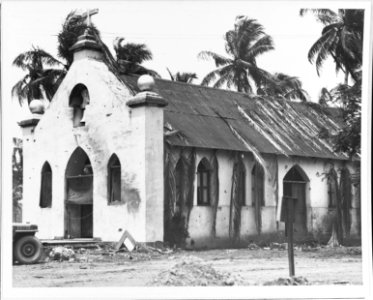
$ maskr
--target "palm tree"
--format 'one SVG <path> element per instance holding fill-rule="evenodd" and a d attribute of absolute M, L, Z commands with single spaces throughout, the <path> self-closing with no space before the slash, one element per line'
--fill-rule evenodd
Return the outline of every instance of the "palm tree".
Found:
<path fill-rule="evenodd" d="M 12 96 L 16 96 L 22 105 L 25 98 L 29 104 L 34 99 L 42 99 L 46 97 L 50 101 L 57 89 L 57 88 L 62 76 L 65 74 L 66 70 L 64 64 L 42 49 L 33 47 L 32 49 L 18 55 L 13 62 L 14 66 L 18 67 L 27 72 L 27 74 L 12 87 Z M 60 67 L 58 68 L 50 68 L 52 67 Z"/>
<path fill-rule="evenodd" d="M 79 14 L 74 10 L 69 13 L 66 18 L 58 35 L 58 56 L 62 58 L 66 61 L 66 69 L 69 68 L 73 61 L 73 53 L 70 49 L 77 41 L 78 37 L 82 35 L 88 28 L 90 33 L 97 38 L 95 39 L 100 39 L 100 33 L 94 24 L 87 25 L 86 19 L 87 19 L 86 14 Z"/>
<path fill-rule="evenodd" d="M 320 22 L 325 25 L 322 31 L 321 37 L 313 44 L 308 53 L 308 58 L 311 63 L 315 62 L 318 75 L 324 61 L 330 56 L 334 59 L 337 71 L 342 70 L 345 74 L 345 84 L 348 84 L 348 80 L 349 74 L 355 81 L 358 80 L 356 72 L 360 67 L 362 63 L 362 44 L 363 38 L 364 10 L 346 9 L 339 9 L 337 13 L 328 9 L 300 9 L 301 16 L 309 12 L 313 13 Z"/>
<path fill-rule="evenodd" d="M 327 88 L 323 87 L 320 92 L 318 103 L 323 106 L 326 106 L 332 101 L 332 97 L 330 92 L 329 92 Z"/>
<path fill-rule="evenodd" d="M 141 65 L 143 62 L 151 60 L 153 56 L 151 52 L 145 44 L 131 43 L 124 43 L 124 37 L 118 37 L 114 40 L 113 44 L 116 55 L 116 61 L 119 66 L 120 72 L 128 74 L 137 74 L 139 75 L 148 74 L 159 78 L 161 76 L 156 72 L 146 68 Z"/>
<path fill-rule="evenodd" d="M 244 92 L 249 93 L 253 92 L 252 80 L 258 88 L 264 79 L 270 80 L 269 73 L 258 67 L 256 61 L 257 57 L 262 54 L 274 49 L 273 41 L 271 37 L 265 34 L 263 26 L 255 20 L 242 16 L 238 16 L 233 30 L 226 32 L 225 37 L 225 47 L 228 57 L 209 51 L 201 51 L 198 56 L 203 59 L 213 59 L 217 68 L 206 75 L 201 82 L 202 85 L 208 85 L 214 82 L 212 87 L 221 88 L 225 83 L 228 88 L 234 86 L 240 92 Z"/>
<path fill-rule="evenodd" d="M 188 72 L 177 72 L 176 74 L 172 74 L 170 70 L 167 67 L 167 70 L 169 74 L 172 81 L 182 82 L 187 83 L 193 83 L 191 82 L 195 79 L 197 79 L 197 77 L 196 73 Z"/>
<path fill-rule="evenodd" d="M 17 97 L 21 105 L 26 98 L 29 104 L 34 99 L 41 99 L 45 98 L 50 101 L 57 90 L 73 60 L 73 52 L 69 50 L 76 42 L 79 36 L 83 34 L 88 27 L 85 21 L 86 17 L 84 14 L 80 15 L 76 11 L 72 11 L 68 15 L 63 23 L 61 32 L 58 35 L 58 56 L 62 58 L 64 62 L 60 61 L 42 49 L 33 47 L 31 50 L 22 53 L 15 58 L 13 65 L 22 69 L 28 72 L 23 78 L 16 83 L 12 89 L 12 95 Z M 96 39 L 100 38 L 99 32 L 94 25 L 90 25 L 89 29 Z"/>
<path fill-rule="evenodd" d="M 270 76 L 270 80 L 264 80 L 261 85 L 257 90 L 257 94 L 262 95 L 267 95 L 272 96 L 283 97 L 288 100 L 293 100 L 298 99 L 304 102 L 308 101 L 309 97 L 308 93 L 302 88 L 302 82 L 296 77 L 291 76 L 281 73 L 276 73 Z"/>

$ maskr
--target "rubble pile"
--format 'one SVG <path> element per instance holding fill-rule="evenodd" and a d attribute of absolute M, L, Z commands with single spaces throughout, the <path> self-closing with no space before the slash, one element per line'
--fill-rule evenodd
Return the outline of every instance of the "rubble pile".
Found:
<path fill-rule="evenodd" d="M 157 277 L 153 281 L 154 284 L 160 286 L 226 286 L 237 285 L 241 280 L 240 278 L 236 278 L 232 277 L 229 273 L 223 273 L 216 270 L 209 264 L 206 263 L 201 259 L 194 257 L 186 257 L 179 263 L 175 265 L 170 269 L 166 271 L 159 273 Z"/>
<path fill-rule="evenodd" d="M 63 261 L 73 261 L 75 258 L 75 254 L 74 250 L 64 247 L 61 246 L 53 248 L 50 252 L 49 255 L 50 260 Z"/>
<path fill-rule="evenodd" d="M 288 286 L 305 285 L 309 285 L 309 283 L 307 279 L 305 277 L 299 276 L 298 277 L 294 276 L 295 277 L 284 278 L 280 278 L 276 280 L 267 282 L 264 283 L 265 286 L 270 286 L 274 285 L 278 286 Z"/>

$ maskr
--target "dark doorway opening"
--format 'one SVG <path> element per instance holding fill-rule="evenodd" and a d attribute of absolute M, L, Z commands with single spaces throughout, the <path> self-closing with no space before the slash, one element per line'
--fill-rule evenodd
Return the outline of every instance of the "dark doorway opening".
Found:
<path fill-rule="evenodd" d="M 82 148 L 78 147 L 71 156 L 67 165 L 65 177 L 66 187 L 65 210 L 65 238 L 93 238 L 93 174 L 90 160 Z"/>
<path fill-rule="evenodd" d="M 294 210 L 294 237 L 299 238 L 304 237 L 307 233 L 307 218 L 306 195 L 306 188 L 309 181 L 308 177 L 302 169 L 297 165 L 289 170 L 285 176 L 283 180 L 283 195 L 297 199 L 295 203 Z"/>

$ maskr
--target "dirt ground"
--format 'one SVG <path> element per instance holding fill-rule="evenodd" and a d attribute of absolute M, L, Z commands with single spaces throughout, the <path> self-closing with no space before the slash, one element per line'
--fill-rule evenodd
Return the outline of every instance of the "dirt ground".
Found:
<path fill-rule="evenodd" d="M 113 286 L 120 287 L 124 286 L 201 285 L 289 285 L 287 249 L 268 248 L 191 251 L 181 250 L 169 251 L 140 251 L 115 253 L 108 251 L 83 249 L 76 251 L 75 258 L 68 261 L 43 260 L 44 262 L 32 265 L 14 265 L 13 272 L 13 286 L 18 287 L 89 287 Z M 295 275 L 300 279 L 299 284 L 320 285 L 328 284 L 357 285 L 362 284 L 362 260 L 360 247 L 342 247 L 334 248 L 319 247 L 311 249 L 295 248 Z"/>

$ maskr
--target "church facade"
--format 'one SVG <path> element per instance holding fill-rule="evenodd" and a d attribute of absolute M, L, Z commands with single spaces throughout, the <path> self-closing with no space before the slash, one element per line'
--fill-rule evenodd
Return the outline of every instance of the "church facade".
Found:
<path fill-rule="evenodd" d="M 215 243 L 254 239 L 283 232 L 284 226 L 280 219 L 283 195 L 296 198 L 294 227 L 297 237 L 330 238 L 335 218 L 346 237 L 360 237 L 360 203 L 359 188 L 353 184 L 359 162 L 353 162 L 343 155 L 334 153 L 331 144 L 318 135 L 321 130 L 338 132 L 338 112 L 302 103 L 291 103 L 276 99 L 264 99 L 239 93 L 158 79 L 125 75 L 114 71 L 103 50 L 88 36 L 83 36 L 74 47 L 74 61 L 45 113 L 34 102 L 33 115 L 19 123 L 23 130 L 24 178 L 23 220 L 38 224 L 40 239 L 67 238 L 99 238 L 104 241 L 118 241 L 126 229 L 138 242 L 173 241 L 184 239 L 190 246 L 207 247 Z"/>

